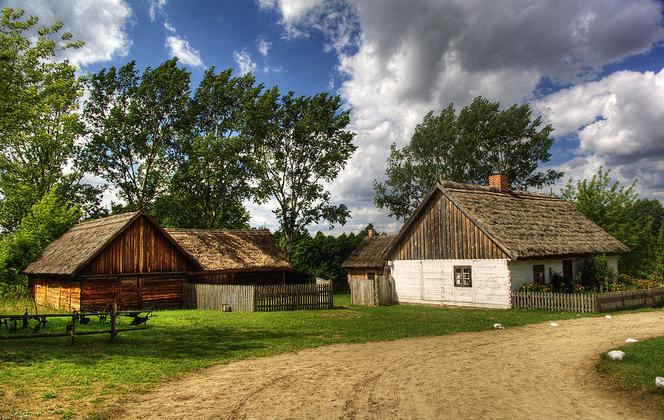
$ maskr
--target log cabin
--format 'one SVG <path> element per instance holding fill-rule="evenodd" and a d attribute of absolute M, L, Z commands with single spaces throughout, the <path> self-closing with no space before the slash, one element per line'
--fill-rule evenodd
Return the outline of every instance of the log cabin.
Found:
<path fill-rule="evenodd" d="M 140 210 L 76 224 L 60 237 L 47 246 L 40 256 L 28 265 L 22 272 L 28 276 L 31 293 L 37 304 L 71 310 L 103 308 L 115 301 L 121 309 L 160 308 L 175 308 L 183 306 L 183 291 L 185 282 L 198 282 L 224 284 L 276 284 L 309 282 L 309 276 L 294 271 L 269 230 L 179 229 L 165 229 L 153 218 Z"/>
<path fill-rule="evenodd" d="M 630 249 L 583 215 L 570 203 L 555 196 L 522 191 L 510 190 L 507 176 L 500 174 L 490 177 L 488 186 L 484 186 L 442 181 L 428 194 L 376 261 L 393 278 L 396 301 L 401 302 L 503 308 L 511 308 L 511 293 L 526 283 L 549 283 L 555 274 L 569 279 L 575 276 L 582 262 L 590 256 L 605 255 L 612 269 L 618 273 L 618 256 Z"/>
<path fill-rule="evenodd" d="M 384 235 L 378 236 L 372 227 L 367 232 L 367 236 L 362 240 L 347 259 L 343 262 L 342 267 L 347 273 L 347 279 L 350 286 L 351 279 L 372 280 L 377 276 L 382 275 L 385 267 L 386 259 L 384 253 L 395 236 Z"/>
<path fill-rule="evenodd" d="M 154 219 L 143 212 L 139 211 L 106 217 L 76 224 L 60 237 L 48 245 L 36 260 L 30 263 L 22 272 L 28 276 L 30 289 L 36 303 L 68 310 L 79 310 L 83 308 L 103 308 L 115 300 L 120 308 L 138 309 L 143 307 L 166 308 L 178 307 L 182 305 L 183 286 L 188 272 L 201 270 L 200 264 L 179 245 Z"/>

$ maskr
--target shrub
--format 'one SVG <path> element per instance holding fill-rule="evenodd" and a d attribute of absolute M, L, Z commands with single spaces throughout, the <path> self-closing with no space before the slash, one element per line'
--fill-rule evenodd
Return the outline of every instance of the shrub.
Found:
<path fill-rule="evenodd" d="M 520 292 L 551 292 L 552 288 L 550 284 L 531 283 L 527 283 L 522 285 L 521 285 L 519 289 L 517 290 Z"/>

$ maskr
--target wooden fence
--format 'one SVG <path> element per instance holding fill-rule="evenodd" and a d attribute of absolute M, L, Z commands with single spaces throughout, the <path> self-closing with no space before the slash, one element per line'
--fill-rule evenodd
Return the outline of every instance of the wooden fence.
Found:
<path fill-rule="evenodd" d="M 351 297 L 351 304 L 356 305 L 370 306 L 387 305 L 394 303 L 394 285 L 392 276 L 379 276 L 372 280 L 364 279 L 351 279 L 350 283 Z"/>
<path fill-rule="evenodd" d="M 316 283 L 312 283 L 277 285 L 235 285 L 213 284 L 200 284 L 186 283 L 184 289 L 184 299 L 185 307 L 195 309 L 242 311 L 276 311 L 310 309 L 331 309 L 333 305 L 333 296 L 332 281 L 317 279 Z"/>
<path fill-rule="evenodd" d="M 614 311 L 664 305 L 664 288 L 653 289 L 597 293 L 562 293 L 540 292 L 511 292 L 512 307 L 520 309 L 541 309 L 557 311 L 564 311 L 586 313 Z"/>

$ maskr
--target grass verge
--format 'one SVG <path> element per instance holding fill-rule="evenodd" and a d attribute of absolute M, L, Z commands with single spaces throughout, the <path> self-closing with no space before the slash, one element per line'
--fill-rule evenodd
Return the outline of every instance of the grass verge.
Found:
<path fill-rule="evenodd" d="M 216 364 L 252 357 L 259 357 L 337 343 L 355 343 L 398 339 L 407 337 L 445 335 L 461 332 L 488 330 L 496 321 L 508 327 L 559 319 L 576 318 L 577 314 L 530 310 L 503 310 L 403 305 L 380 307 L 364 307 L 352 306 L 348 295 L 336 295 L 334 310 L 259 313 L 226 313 L 214 311 L 190 310 L 157 311 L 149 322 L 149 330 L 121 334 L 117 342 L 110 343 L 107 335 L 79 337 L 72 346 L 67 338 L 54 338 L 0 342 L 0 417 L 19 417 L 45 416 L 67 418 L 85 418 L 97 413 L 108 413 L 129 395 L 146 391 L 155 385 L 187 373 Z M 62 319 L 61 324 L 49 322 L 48 330 L 63 330 L 67 321 Z"/>
<path fill-rule="evenodd" d="M 664 337 L 658 337 L 627 345 L 620 348 L 626 355 L 622 361 L 615 361 L 611 360 L 604 354 L 598 365 L 599 371 L 610 375 L 616 378 L 625 389 L 650 392 L 664 396 L 664 389 L 655 387 L 655 379 L 657 376 L 664 377 Z"/>

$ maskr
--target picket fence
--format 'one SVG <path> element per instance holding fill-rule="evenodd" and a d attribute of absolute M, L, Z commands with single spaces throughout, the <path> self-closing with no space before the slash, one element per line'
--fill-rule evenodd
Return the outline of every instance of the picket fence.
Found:
<path fill-rule="evenodd" d="M 238 285 L 187 283 L 184 288 L 184 303 L 187 308 L 196 309 L 255 312 L 312 309 L 331 309 L 333 305 L 333 290 L 331 281 L 321 279 L 317 279 L 315 283 L 276 285 Z"/>
<path fill-rule="evenodd" d="M 664 288 L 655 288 L 657 289 L 636 290 L 598 293 L 563 293 L 541 292 L 512 292 L 511 297 L 512 307 L 519 309 L 542 309 L 556 311 L 564 311 L 586 313 L 604 312 L 638 308 L 660 306 L 664 305 Z"/>

